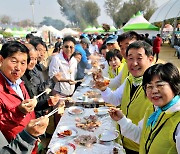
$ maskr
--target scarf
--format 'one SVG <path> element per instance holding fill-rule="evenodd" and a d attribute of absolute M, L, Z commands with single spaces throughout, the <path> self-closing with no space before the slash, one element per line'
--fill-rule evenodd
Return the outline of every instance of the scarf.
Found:
<path fill-rule="evenodd" d="M 157 109 L 154 113 L 152 113 L 148 119 L 147 123 L 146 124 L 147 128 L 149 126 L 155 127 L 154 126 L 156 123 L 160 115 L 163 111 L 165 111 L 171 107 L 175 104 L 177 103 L 180 98 L 179 94 L 178 96 L 177 94 L 170 102 L 161 108 L 159 106 Z"/>
<path fill-rule="evenodd" d="M 143 76 L 139 77 L 136 77 L 132 76 L 132 82 L 135 87 L 141 85 L 142 85 Z"/>

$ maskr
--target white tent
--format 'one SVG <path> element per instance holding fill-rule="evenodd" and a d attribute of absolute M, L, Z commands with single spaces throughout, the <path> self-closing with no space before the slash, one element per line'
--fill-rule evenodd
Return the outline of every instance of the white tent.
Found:
<path fill-rule="evenodd" d="M 65 28 L 59 32 L 63 32 L 62 33 L 64 37 L 68 35 L 76 36 L 79 35 L 79 32 L 75 31 L 70 28 Z"/>
<path fill-rule="evenodd" d="M 7 32 L 12 33 L 12 30 L 9 28 L 8 28 L 4 31 Z"/>
<path fill-rule="evenodd" d="M 172 40 L 171 44 L 174 45 L 174 39 L 175 31 L 177 23 L 177 18 L 180 17 L 180 0 L 169 0 L 169 1 L 158 8 L 151 17 L 149 21 L 150 22 L 152 23 L 157 22 L 162 22 L 161 32 L 161 36 L 163 34 L 163 30 L 165 22 L 165 20 L 172 19 L 174 19 L 174 24 L 173 24 L 174 26 L 172 36 Z"/>
<path fill-rule="evenodd" d="M 57 37 L 61 37 L 62 39 L 63 35 L 62 32 L 52 26 L 48 26 L 50 32 L 54 34 L 53 35 Z"/>
<path fill-rule="evenodd" d="M 49 30 L 48 26 L 44 25 L 40 28 L 39 27 L 39 31 L 49 31 Z"/>
<path fill-rule="evenodd" d="M 157 9 L 151 17 L 149 21 L 150 23 L 159 22 L 169 19 L 173 18 L 180 17 L 180 0 L 170 0 L 164 4 Z"/>
<path fill-rule="evenodd" d="M 143 23 L 149 23 L 143 16 L 139 11 L 137 14 L 138 15 L 133 15 L 130 19 L 123 27 L 124 27 L 130 24 Z"/>
<path fill-rule="evenodd" d="M 45 31 L 51 32 L 52 35 L 58 37 L 62 37 L 63 36 L 62 32 L 58 30 L 52 26 L 48 26 L 44 25 L 38 30 L 42 32 Z"/>

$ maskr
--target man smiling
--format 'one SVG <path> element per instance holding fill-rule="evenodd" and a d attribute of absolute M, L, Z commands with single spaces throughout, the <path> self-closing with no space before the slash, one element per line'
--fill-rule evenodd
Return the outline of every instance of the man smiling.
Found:
<path fill-rule="evenodd" d="M 29 122 L 30 120 L 35 118 L 34 109 L 37 103 L 36 99 L 29 99 L 29 96 L 21 79 L 20 79 L 24 73 L 27 67 L 28 56 L 29 50 L 22 44 L 18 42 L 14 41 L 4 44 L 3 46 L 0 53 L 0 125 L 1 131 L 4 135 L 8 141 L 14 139 L 17 134 L 22 131 Z"/>
<path fill-rule="evenodd" d="M 54 91 L 55 95 L 57 93 L 63 96 L 68 96 L 73 94 L 75 87 L 75 85 L 71 85 L 71 81 L 74 81 L 77 71 L 77 60 L 71 55 L 74 53 L 75 49 L 75 44 L 76 42 L 74 38 L 70 36 L 68 36 L 64 38 L 63 43 L 62 52 L 61 52 L 53 57 L 49 66 L 49 75 L 51 79 L 52 77 L 56 84 L 55 83 Z"/>
<path fill-rule="evenodd" d="M 130 118 L 133 122 L 134 124 L 138 124 L 138 123 L 144 116 L 144 114 L 148 106 L 152 104 L 150 102 L 145 96 L 145 94 L 142 87 L 142 78 L 144 73 L 146 69 L 150 67 L 153 61 L 152 51 L 152 47 L 148 44 L 145 42 L 141 41 L 137 41 L 135 42 L 130 44 L 127 49 L 126 51 L 127 63 L 128 69 L 131 74 L 127 77 L 122 85 L 117 89 L 113 92 L 109 88 L 105 87 L 100 87 L 96 82 L 96 87 L 102 91 L 102 96 L 105 102 L 111 103 L 112 104 L 116 106 L 120 106 L 121 111 L 122 109 L 123 114 Z M 132 141 L 122 136 L 122 141 L 127 154 L 134 154 L 138 153 L 139 149 L 139 145 Z"/>

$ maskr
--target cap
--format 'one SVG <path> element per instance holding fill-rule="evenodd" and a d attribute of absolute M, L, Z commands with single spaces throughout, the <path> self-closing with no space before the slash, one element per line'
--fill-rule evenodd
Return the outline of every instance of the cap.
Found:
<path fill-rule="evenodd" d="M 116 35 L 110 35 L 106 40 L 106 44 L 111 43 L 115 43 L 117 40 L 118 36 Z"/>
<path fill-rule="evenodd" d="M 80 41 L 83 43 L 85 43 L 89 45 L 91 43 L 89 39 L 88 38 L 84 38 Z"/>

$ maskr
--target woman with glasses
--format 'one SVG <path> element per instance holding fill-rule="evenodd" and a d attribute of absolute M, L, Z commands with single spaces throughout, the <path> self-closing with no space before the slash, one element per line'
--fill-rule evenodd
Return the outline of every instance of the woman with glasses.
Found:
<path fill-rule="evenodd" d="M 152 102 L 154 106 L 154 111 L 150 108 L 147 109 L 143 120 L 139 122 L 138 126 L 132 123 L 130 119 L 128 119 L 123 115 L 121 111 L 113 108 L 110 112 L 111 117 L 121 126 L 121 133 L 128 138 L 140 144 L 140 153 L 145 153 L 152 154 L 156 153 L 165 154 L 171 154 L 180 153 L 180 74 L 178 70 L 174 65 L 170 63 L 164 64 L 157 64 L 148 68 L 145 72 L 143 76 L 143 85 L 147 98 Z"/>

